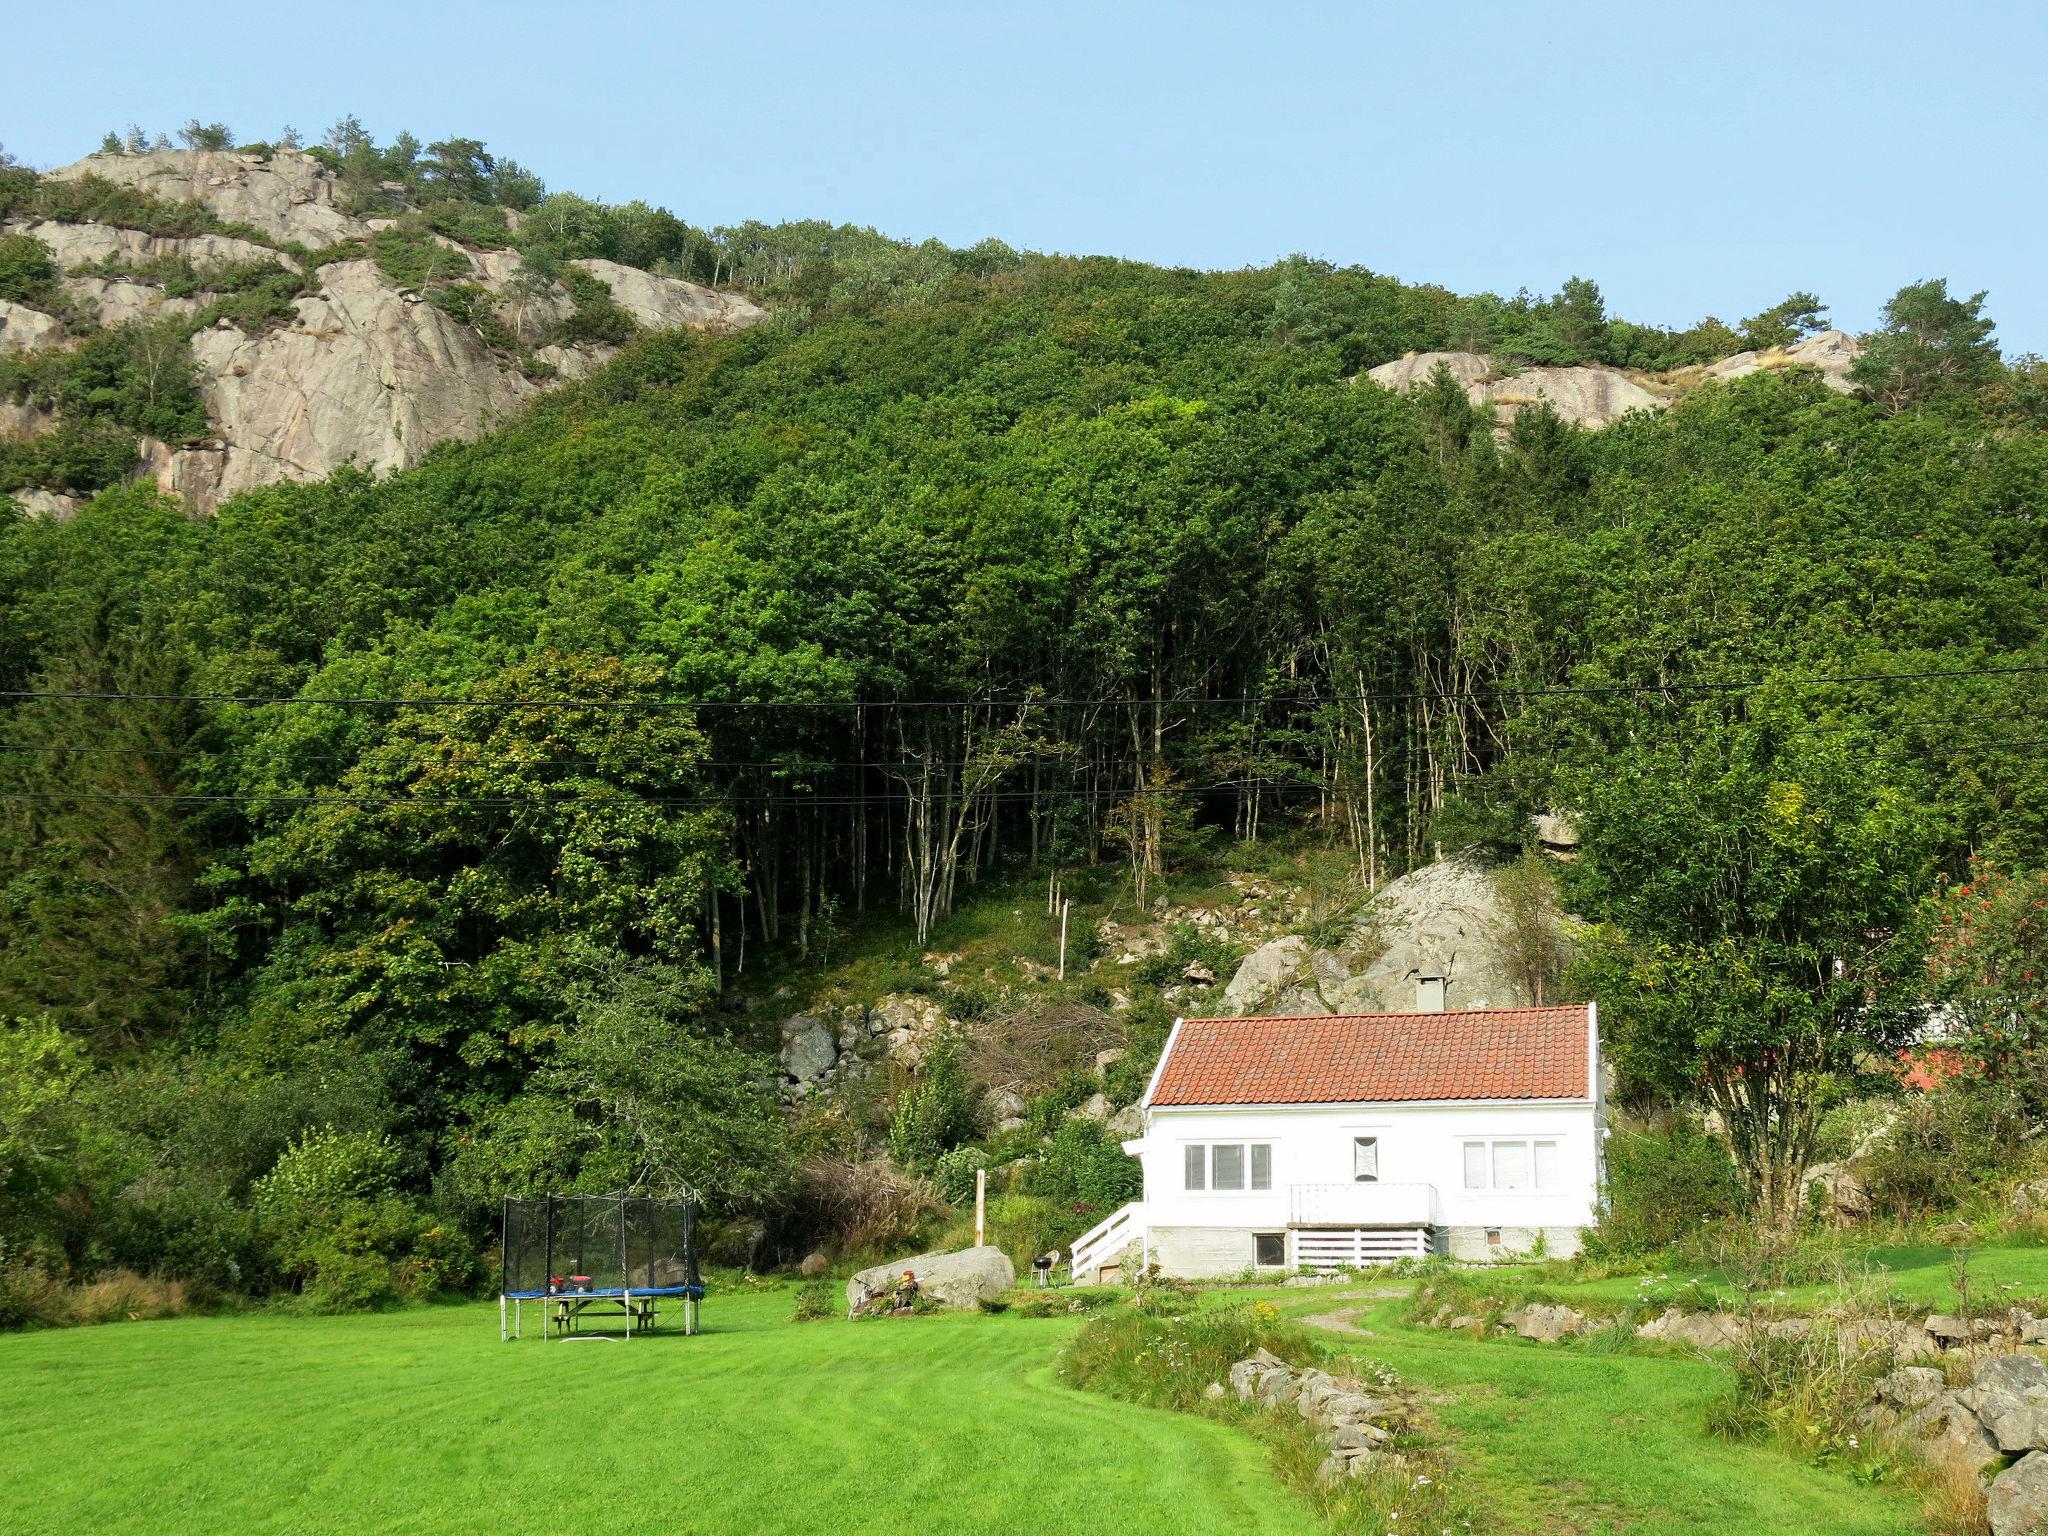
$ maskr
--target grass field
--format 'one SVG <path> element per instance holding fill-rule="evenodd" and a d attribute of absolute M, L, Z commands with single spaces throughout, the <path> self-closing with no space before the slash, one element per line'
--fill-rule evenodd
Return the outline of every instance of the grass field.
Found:
<path fill-rule="evenodd" d="M 901 1322 L 788 1324 L 789 1292 L 713 1297 L 704 1335 L 558 1345 L 498 1344 L 494 1306 L 447 1307 L 350 1320 L 261 1315 L 134 1324 L 0 1337 L 0 1465 L 8 1469 L 0 1523 L 7 1532 L 342 1532 L 794 1533 L 1029 1532 L 1095 1527 L 1118 1533 L 1309 1533 L 1313 1522 L 1271 1476 L 1262 1447 L 1241 1431 L 1195 1418 L 1131 1408 L 1060 1386 L 1052 1366 L 1074 1324 L 968 1314 Z M 1905 1495 L 1702 1434 L 1704 1406 L 1720 1389 L 1719 1368 L 1705 1361 L 1465 1339 L 1401 1327 L 1397 1299 L 1353 1299 L 1323 1290 L 1266 1292 L 1297 1316 L 1347 1309 L 1365 1330 L 1335 1336 L 1452 1398 L 1439 1411 L 1455 1474 L 1498 1532 L 1721 1536 L 1794 1529 L 1822 1536 L 1898 1536 L 1919 1529 Z"/>
<path fill-rule="evenodd" d="M 708 1301 L 705 1334 L 563 1344 L 499 1344 L 495 1304 L 437 1308 L 351 1320 L 253 1316 L 130 1324 L 0 1337 L 0 1527 L 10 1534 L 344 1532 L 711 1536 L 727 1533 L 1005 1533 L 1099 1526 L 1123 1536 L 1192 1532 L 1301 1533 L 1311 1528 L 1246 1435 L 1192 1418 L 1124 1407 L 1059 1386 L 1050 1367 L 1072 1324 L 972 1315 L 901 1322 L 788 1324 L 788 1291 Z"/>

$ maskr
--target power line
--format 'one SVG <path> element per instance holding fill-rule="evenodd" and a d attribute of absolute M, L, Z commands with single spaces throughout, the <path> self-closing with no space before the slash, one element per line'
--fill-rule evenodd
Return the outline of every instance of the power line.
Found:
<path fill-rule="evenodd" d="M 1561 697 L 1645 697 L 1678 694 L 1743 692 L 1775 687 L 1799 689 L 1865 683 L 1887 683 L 2045 674 L 2048 663 L 2011 666 L 1757 678 L 1740 680 L 1506 688 L 1344 692 L 1285 695 L 1198 696 L 1161 699 L 1143 696 L 748 701 L 676 698 L 517 698 L 497 700 L 444 697 L 326 696 L 64 690 L 0 690 L 0 700 L 212 704 L 252 707 L 303 706 L 428 709 L 829 711 L 834 710 L 1050 709 L 1159 706 L 1175 710 L 1198 707 L 1313 706 L 1342 703 L 1518 699 Z"/>

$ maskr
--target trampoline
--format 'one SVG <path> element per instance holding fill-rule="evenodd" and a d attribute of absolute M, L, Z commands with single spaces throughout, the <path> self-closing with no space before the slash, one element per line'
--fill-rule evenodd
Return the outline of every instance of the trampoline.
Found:
<path fill-rule="evenodd" d="M 620 1195 L 549 1196 L 504 1200 L 500 1306 L 501 1340 L 522 1338 L 523 1305 L 536 1302 L 542 1309 L 542 1339 L 611 1338 L 608 1320 L 617 1320 L 617 1333 L 626 1339 L 656 1329 L 663 1302 L 680 1302 L 685 1335 L 694 1334 L 704 1288 L 698 1267 L 695 1200 Z"/>

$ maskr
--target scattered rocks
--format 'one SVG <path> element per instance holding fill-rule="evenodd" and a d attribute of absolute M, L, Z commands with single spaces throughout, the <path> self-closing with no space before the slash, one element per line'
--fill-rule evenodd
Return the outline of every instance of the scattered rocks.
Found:
<path fill-rule="evenodd" d="M 1252 1357 L 1235 1363 L 1228 1374 L 1230 1389 L 1240 1402 L 1257 1402 L 1272 1406 L 1293 1406 L 1301 1418 L 1321 1429 L 1328 1452 L 1315 1475 L 1324 1485 L 1366 1473 L 1380 1456 L 1398 1464 L 1402 1458 L 1386 1449 L 1396 1428 L 1410 1417 L 1410 1407 L 1399 1392 L 1384 1389 L 1369 1391 L 1356 1379 L 1337 1377 L 1314 1367 L 1298 1370 L 1262 1349 Z"/>

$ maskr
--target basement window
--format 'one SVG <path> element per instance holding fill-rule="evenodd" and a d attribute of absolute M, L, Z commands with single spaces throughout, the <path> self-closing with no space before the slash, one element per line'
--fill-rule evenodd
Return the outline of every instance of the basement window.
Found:
<path fill-rule="evenodd" d="M 1255 1263 L 1257 1267 L 1285 1267 L 1285 1233 L 1254 1233 Z"/>

